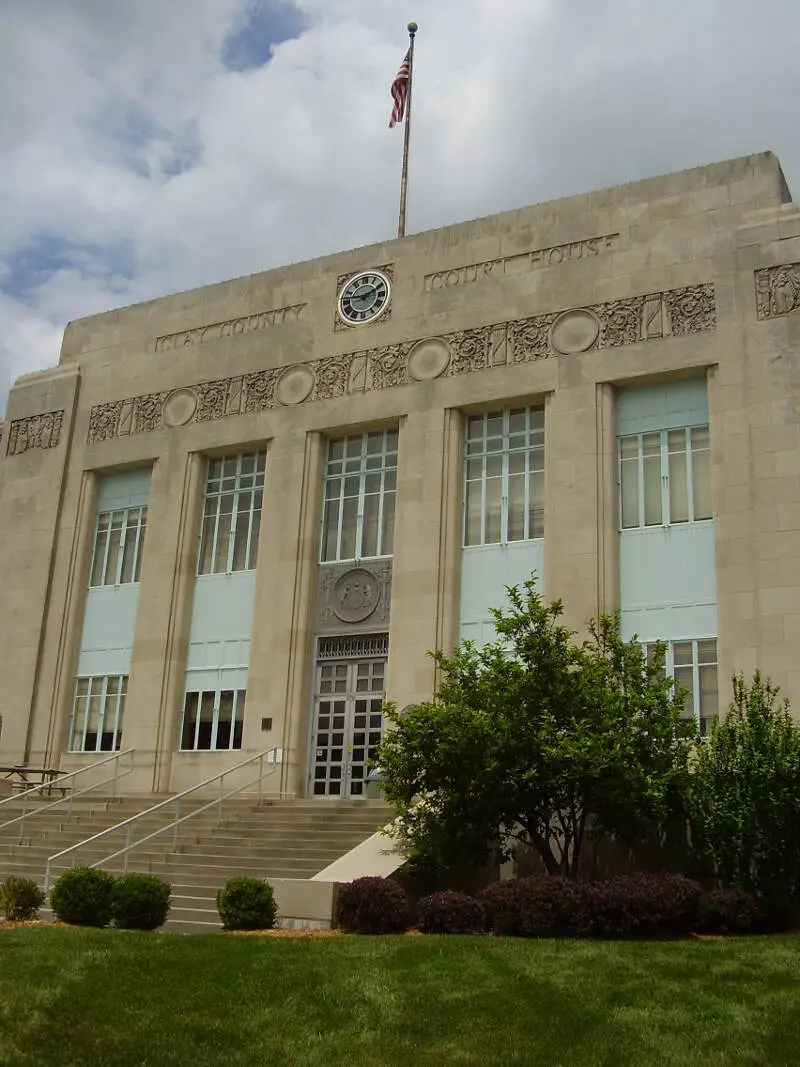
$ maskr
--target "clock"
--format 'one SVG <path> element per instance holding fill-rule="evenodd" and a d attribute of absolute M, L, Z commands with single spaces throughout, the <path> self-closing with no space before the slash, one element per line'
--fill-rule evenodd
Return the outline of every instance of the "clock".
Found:
<path fill-rule="evenodd" d="M 349 279 L 340 291 L 338 301 L 338 310 L 340 318 L 349 325 L 357 325 L 375 320 L 385 312 L 389 305 L 391 290 L 391 283 L 385 273 L 375 270 L 361 272 Z"/>

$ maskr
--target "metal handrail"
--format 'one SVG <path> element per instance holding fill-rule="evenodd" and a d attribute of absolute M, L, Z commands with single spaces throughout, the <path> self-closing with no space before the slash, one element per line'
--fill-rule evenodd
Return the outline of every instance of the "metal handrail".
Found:
<path fill-rule="evenodd" d="M 67 821 L 72 820 L 73 800 L 112 782 L 112 798 L 116 800 L 118 780 L 133 772 L 133 761 L 134 749 L 130 748 L 114 754 L 63 776 L 58 779 L 57 784 L 53 782 L 43 783 L 25 791 L 0 800 L 0 808 L 7 803 L 23 801 L 23 812 L 0 824 L 0 830 L 20 822 L 19 840 L 23 839 L 26 820 L 65 805 L 67 809 Z M 73 783 L 81 776 L 109 763 L 114 763 L 114 773 L 79 790 L 70 789 L 69 795 L 64 795 L 51 803 L 39 806 L 29 812 L 27 804 L 32 795 L 46 789 L 52 791 L 53 788 L 64 789 L 64 783 L 72 779 Z M 124 757 L 128 757 L 128 765 L 123 768 L 120 763 Z"/>
<path fill-rule="evenodd" d="M 76 855 L 78 851 L 111 834 L 125 829 L 125 846 L 90 864 L 93 869 L 124 855 L 123 871 L 127 871 L 130 852 L 169 830 L 173 830 L 172 851 L 177 847 L 178 827 L 191 818 L 217 805 L 217 827 L 221 826 L 223 804 L 228 799 L 257 783 L 258 788 L 258 805 L 263 801 L 263 780 L 274 772 L 278 765 L 277 756 L 279 749 L 272 748 L 247 759 L 224 771 L 102 831 L 49 857 L 46 864 L 44 891 L 48 893 L 50 886 L 51 865 L 65 856 L 72 855 L 72 867 L 76 866 Z M 171 805 L 175 805 L 175 815 L 172 821 L 131 843 L 131 830 L 134 824 Z M 181 816 L 180 811 L 181 801 L 190 795 L 206 789 L 219 781 L 219 796 Z M 226 793 L 223 786 L 225 777 L 235 773 L 256 762 L 260 765 L 257 776 L 237 786 Z M 268 768 L 265 774 L 264 768 L 265 760 Z"/>

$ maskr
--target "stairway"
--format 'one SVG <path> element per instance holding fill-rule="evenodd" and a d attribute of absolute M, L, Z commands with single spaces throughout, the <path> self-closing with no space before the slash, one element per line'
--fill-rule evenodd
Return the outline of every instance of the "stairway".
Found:
<path fill-rule="evenodd" d="M 129 853 L 127 870 L 154 874 L 172 884 L 172 906 L 165 928 L 178 932 L 212 932 L 222 929 L 216 907 L 216 893 L 230 877 L 249 876 L 270 879 L 309 879 L 392 820 L 392 810 L 376 801 L 268 801 L 257 807 L 253 799 L 239 798 L 225 802 L 223 823 L 218 827 L 215 808 L 202 812 L 184 824 L 177 846 L 173 851 L 170 830 Z M 10 874 L 33 878 L 42 885 L 48 857 L 128 818 L 164 798 L 138 797 L 118 799 L 86 798 L 76 801 L 72 821 L 66 823 L 64 813 L 44 813 L 32 819 L 21 842 L 17 840 L 18 827 L 0 828 L 0 878 Z M 78 855 L 79 864 L 93 863 L 125 845 L 125 830 L 118 830 L 83 848 Z M 136 827 L 136 838 L 165 825 L 173 817 L 171 808 L 148 817 L 146 829 L 139 820 Z M 51 880 L 73 863 L 69 855 L 51 870 Z M 122 870 L 122 858 L 102 865 L 114 873 Z M 3 819 L 12 817 L 8 803 Z M 196 799 L 195 808 L 207 801 Z"/>

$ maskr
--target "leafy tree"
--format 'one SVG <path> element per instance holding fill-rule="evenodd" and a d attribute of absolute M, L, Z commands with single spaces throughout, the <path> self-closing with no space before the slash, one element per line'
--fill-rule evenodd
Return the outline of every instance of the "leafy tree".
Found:
<path fill-rule="evenodd" d="M 800 729 L 791 716 L 789 701 L 780 699 L 778 689 L 756 671 L 749 685 L 740 673 L 733 678 L 734 699 L 726 716 L 712 730 L 711 737 L 700 747 L 690 781 L 690 821 L 693 847 L 701 860 L 710 861 L 721 881 L 745 890 L 780 896 L 800 894 Z"/>
<path fill-rule="evenodd" d="M 559 623 L 562 602 L 544 603 L 532 580 L 508 590 L 510 610 L 492 610 L 499 640 L 479 649 L 467 641 L 450 657 L 433 652 L 440 680 L 434 699 L 398 713 L 392 705 L 386 711 L 392 724 L 379 749 L 384 794 L 399 812 L 396 832 L 413 863 L 436 870 L 455 862 L 479 864 L 493 851 L 505 859 L 520 841 L 533 846 L 550 874 L 576 877 L 586 837 L 614 833 L 631 845 L 643 833 L 663 830 L 683 791 L 693 728 L 681 719 L 682 704 L 665 675 L 663 647 L 649 662 L 639 644 L 621 640 L 618 616 L 603 617 L 589 625 L 589 640 L 577 646 L 573 633 Z"/>

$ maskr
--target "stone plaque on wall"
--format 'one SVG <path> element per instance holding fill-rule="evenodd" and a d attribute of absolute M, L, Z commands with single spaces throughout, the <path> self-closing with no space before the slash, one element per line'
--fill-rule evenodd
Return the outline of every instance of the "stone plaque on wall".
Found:
<path fill-rule="evenodd" d="M 389 621 L 391 592 L 392 560 L 378 560 L 341 563 L 321 564 L 319 568 L 316 619 L 316 629 L 321 632 L 335 630 L 339 632 L 387 626 Z"/>

